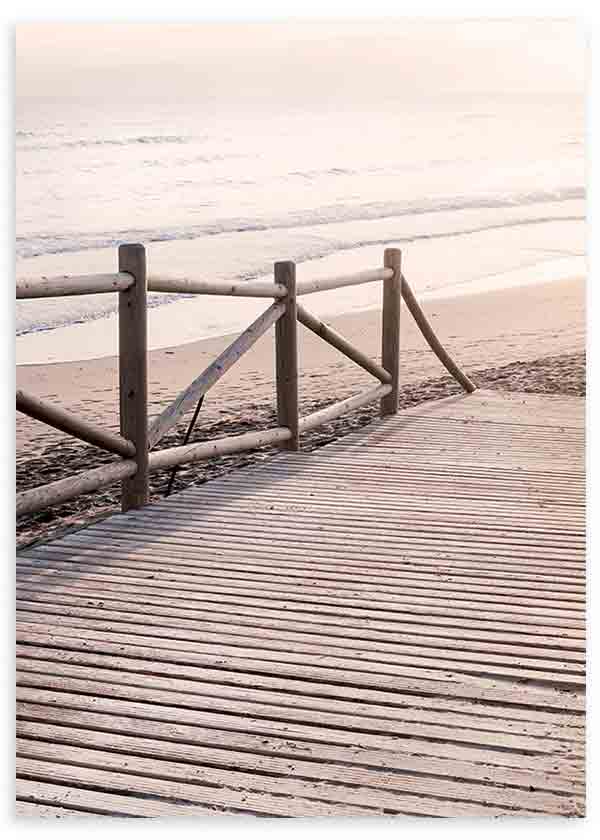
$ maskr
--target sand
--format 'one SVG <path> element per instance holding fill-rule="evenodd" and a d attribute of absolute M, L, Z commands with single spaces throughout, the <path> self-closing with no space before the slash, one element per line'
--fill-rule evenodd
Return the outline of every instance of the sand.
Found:
<path fill-rule="evenodd" d="M 580 277 L 558 281 L 431 301 L 425 309 L 442 342 L 464 370 L 482 386 L 534 389 L 582 393 L 585 380 L 585 283 Z M 273 333 L 264 336 L 246 356 L 231 369 L 208 396 L 202 409 L 194 440 L 261 428 L 274 423 L 274 370 Z M 17 385 L 110 428 L 118 429 L 118 365 L 115 357 L 85 361 L 17 367 Z M 19 414 L 16 425 L 18 490 L 75 473 L 113 458 Z M 302 414 L 355 393 L 373 383 L 368 374 L 300 326 L 300 398 Z M 151 416 L 159 412 L 231 342 L 232 335 L 150 352 L 149 360 L 149 399 Z M 424 341 L 408 312 L 403 308 L 401 336 L 401 406 L 454 391 L 456 387 Z M 61 524 L 73 524 L 115 508 L 118 487 L 22 521 L 17 530 L 25 541 Z M 381 313 L 374 310 L 343 315 L 327 320 L 352 342 L 376 359 L 379 354 Z M 240 456 L 186 468 L 178 474 L 176 488 L 207 477 L 265 456 L 264 452 L 252 457 Z M 375 406 L 322 429 L 302 442 L 308 449 L 373 418 Z M 165 441 L 168 446 L 181 441 L 190 416 Z M 159 474 L 153 480 L 153 494 L 161 494 L 169 475 Z"/>

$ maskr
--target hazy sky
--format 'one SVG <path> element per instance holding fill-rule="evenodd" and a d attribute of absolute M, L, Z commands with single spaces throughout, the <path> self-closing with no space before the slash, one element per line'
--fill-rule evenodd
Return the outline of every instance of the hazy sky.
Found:
<path fill-rule="evenodd" d="M 295 103 L 364 102 L 380 98 L 432 96 L 442 93 L 582 93 L 585 75 L 585 50 L 582 32 L 574 21 L 522 19 L 514 20 L 438 20 L 398 19 L 378 22 L 208 23 L 185 25 L 143 24 L 30 24 L 16 26 L 17 98 L 85 98 L 214 100 L 232 102 L 278 101 Z"/>

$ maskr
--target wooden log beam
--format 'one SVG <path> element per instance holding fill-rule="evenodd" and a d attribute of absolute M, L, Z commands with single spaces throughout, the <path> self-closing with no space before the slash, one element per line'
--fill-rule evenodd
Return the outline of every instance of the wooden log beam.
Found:
<path fill-rule="evenodd" d="M 83 494 L 93 492 L 114 482 L 133 476 L 136 472 L 137 466 L 134 460 L 129 460 L 108 464 L 88 471 L 79 475 L 63 479 L 19 493 L 16 498 L 16 517 L 34 513 L 48 507 L 62 503 Z"/>
<path fill-rule="evenodd" d="M 391 383 L 391 374 L 344 338 L 332 328 L 306 310 L 301 304 L 297 304 L 297 316 L 299 321 L 310 330 L 368 372 L 385 384 Z"/>
<path fill-rule="evenodd" d="M 285 312 L 276 325 L 275 345 L 276 355 L 276 378 L 278 425 L 290 429 L 291 437 L 282 442 L 282 449 L 297 451 L 299 447 L 298 426 L 299 417 L 298 398 L 298 363 L 297 330 L 296 271 L 296 265 L 290 261 L 276 262 L 274 267 L 275 281 L 286 288 L 288 295 L 285 302 Z"/>
<path fill-rule="evenodd" d="M 171 277 L 159 275 L 151 275 L 148 279 L 148 290 L 153 292 L 214 295 L 266 298 L 283 298 L 287 293 L 286 288 L 276 283 L 257 281 L 249 281 L 234 283 L 219 281 L 207 281 L 185 277 Z"/>
<path fill-rule="evenodd" d="M 34 278 L 21 278 L 16 281 L 16 299 L 29 299 L 114 292 L 127 290 L 132 284 L 133 280 L 129 274 L 120 272 L 107 274 L 74 275 Z"/>
<path fill-rule="evenodd" d="M 350 411 L 382 398 L 391 392 L 392 388 L 391 384 L 383 384 L 374 388 L 331 405 L 319 411 L 315 412 L 300 419 L 299 425 L 301 433 L 316 428 L 337 418 Z"/>
<path fill-rule="evenodd" d="M 149 460 L 150 471 L 169 469 L 180 464 L 189 463 L 221 455 L 231 454 L 254 449 L 267 445 L 277 444 L 290 439 L 292 434 L 288 428 L 279 427 L 264 431 L 246 433 L 239 435 L 208 441 L 174 447 L 150 453 Z"/>
<path fill-rule="evenodd" d="M 16 397 L 16 410 L 86 442 L 127 458 L 135 457 L 136 450 L 133 443 L 121 437 L 94 424 L 80 418 L 70 412 L 22 390 L 17 390 Z"/>
<path fill-rule="evenodd" d="M 392 386 L 390 392 L 381 400 L 380 413 L 382 417 L 395 414 L 398 410 L 399 392 L 400 321 L 402 275 L 401 270 L 401 250 L 393 248 L 389 248 L 384 251 L 384 263 L 386 270 L 393 272 L 385 280 L 383 286 L 382 319 L 382 366 L 390 373 Z"/>
<path fill-rule="evenodd" d="M 242 357 L 269 328 L 275 324 L 285 311 L 285 303 L 274 303 L 263 313 L 198 377 L 159 415 L 151 423 L 148 434 L 148 444 L 151 449 L 178 421 L 183 414 L 194 406 L 200 397 L 208 392 L 232 366 L 236 362 Z"/>
<path fill-rule="evenodd" d="M 476 386 L 464 372 L 457 365 L 440 342 L 417 300 L 405 277 L 402 277 L 402 296 L 409 310 L 428 344 L 438 358 L 451 375 L 455 378 L 467 393 L 471 393 L 476 390 Z"/>
<path fill-rule="evenodd" d="M 373 270 L 365 271 L 349 275 L 335 276 L 310 280 L 299 281 L 297 285 L 297 294 L 298 296 L 320 291 L 330 290 L 347 286 L 351 286 L 380 281 L 390 278 L 392 274 L 391 270 L 385 267 Z"/>
<path fill-rule="evenodd" d="M 147 396 L 148 384 L 147 361 L 147 285 L 145 248 L 139 244 L 123 244 L 118 249 L 119 271 L 128 273 L 135 280 L 128 289 L 119 293 L 119 356 L 120 424 L 121 435 L 135 444 L 137 471 L 123 480 L 121 504 L 124 511 L 141 507 L 147 503 L 149 498 L 148 465 L 148 427 Z"/>

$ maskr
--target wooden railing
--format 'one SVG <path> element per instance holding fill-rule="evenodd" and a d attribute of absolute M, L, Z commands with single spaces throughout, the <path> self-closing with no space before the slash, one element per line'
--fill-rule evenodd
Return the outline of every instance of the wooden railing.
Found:
<path fill-rule="evenodd" d="M 21 390 L 16 393 L 17 410 L 88 443 L 93 444 L 121 457 L 118 461 L 17 494 L 16 516 L 33 513 L 121 480 L 123 511 L 144 506 L 149 499 L 149 473 L 220 455 L 230 454 L 275 444 L 284 449 L 297 450 L 301 434 L 379 399 L 381 417 L 398 411 L 400 315 L 400 303 L 404 301 L 434 353 L 468 393 L 476 388 L 443 348 L 401 272 L 401 252 L 397 249 L 385 249 L 383 268 L 350 275 L 297 282 L 294 262 L 276 262 L 273 282 L 208 282 L 195 279 L 147 276 L 145 251 L 142 245 L 134 244 L 119 247 L 118 273 L 17 281 L 16 295 L 18 299 L 111 292 L 119 292 L 119 372 L 120 436 Z M 159 292 L 272 298 L 274 302 L 148 425 L 147 316 L 147 291 Z M 273 325 L 275 329 L 277 404 L 277 427 L 266 430 L 152 451 L 161 439 Z M 376 378 L 379 385 L 307 416 L 299 417 L 297 334 L 298 321 Z M 296 298 L 306 294 L 377 281 L 383 282 L 382 331 L 382 357 L 380 365 L 303 307 Z"/>

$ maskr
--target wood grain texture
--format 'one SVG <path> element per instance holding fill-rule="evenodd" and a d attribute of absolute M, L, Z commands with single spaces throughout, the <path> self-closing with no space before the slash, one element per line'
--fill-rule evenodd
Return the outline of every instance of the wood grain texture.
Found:
<path fill-rule="evenodd" d="M 135 457 L 135 447 L 131 442 L 109 431 L 41 398 L 20 389 L 16 392 L 16 409 L 25 414 L 86 442 L 127 458 Z"/>
<path fill-rule="evenodd" d="M 141 507 L 147 503 L 149 497 L 148 444 L 147 297 L 146 257 L 144 246 L 137 244 L 127 244 L 118 247 L 119 272 L 131 275 L 135 281 L 129 288 L 119 293 L 119 363 L 120 429 L 122 437 L 132 442 L 136 450 L 135 460 L 137 467 L 136 472 L 122 481 L 122 511 Z"/>
<path fill-rule="evenodd" d="M 119 273 L 109 274 L 68 275 L 51 277 L 33 278 L 18 278 L 16 284 L 16 299 L 28 299 L 104 293 L 123 291 L 131 287 L 132 283 L 131 274 L 119 271 Z"/>
<path fill-rule="evenodd" d="M 84 473 L 46 484 L 17 494 L 16 499 L 16 517 L 36 512 L 79 496 L 86 493 L 94 492 L 116 481 L 123 480 L 135 475 L 137 468 L 135 461 L 130 459 L 112 463 L 88 470 Z"/>
<path fill-rule="evenodd" d="M 447 370 L 459 383 L 467 393 L 471 393 L 477 388 L 470 378 L 462 371 L 443 346 L 432 327 L 406 279 L 402 276 L 401 281 L 402 297 L 425 339 L 435 354 Z"/>
<path fill-rule="evenodd" d="M 296 289 L 296 266 L 292 261 L 275 262 L 274 270 L 275 282 L 288 290 L 285 302 L 285 314 L 278 319 L 275 329 L 276 382 L 278 426 L 290 429 L 291 436 L 280 444 L 283 450 L 297 451 L 299 447 L 298 369 L 297 314 Z"/>
<path fill-rule="evenodd" d="M 391 382 L 391 374 L 374 361 L 366 354 L 355 347 L 336 331 L 328 325 L 306 310 L 301 304 L 297 304 L 297 310 L 298 320 L 306 327 L 368 372 L 385 384 Z"/>
<path fill-rule="evenodd" d="M 224 281 L 208 281 L 186 277 L 173 277 L 161 275 L 149 275 L 148 280 L 148 290 L 152 292 L 212 295 L 245 297 L 276 298 L 286 297 L 287 292 L 286 288 L 277 284 L 259 281 L 248 281 L 236 283 L 231 283 Z"/>
<path fill-rule="evenodd" d="M 53 542 L 20 551 L 17 560 L 17 813 L 61 818 L 85 814 L 145 816 L 243 814 L 279 816 L 409 815 L 414 816 L 583 815 L 585 806 L 585 453 L 583 400 L 578 399 L 481 391 L 439 400 L 382 419 L 310 454 L 282 452 L 262 465 L 229 474 L 148 507 L 115 516 Z"/>
<path fill-rule="evenodd" d="M 386 269 L 393 273 L 383 281 L 382 316 L 382 366 L 390 375 L 391 391 L 381 399 L 380 408 L 380 413 L 382 417 L 395 414 L 398 410 L 399 385 L 400 345 L 400 324 L 402 277 L 401 272 L 401 250 L 392 248 L 387 248 L 384 253 L 384 264 Z"/>
<path fill-rule="evenodd" d="M 151 423 L 148 434 L 148 444 L 150 448 L 154 447 L 170 429 L 174 427 L 184 414 L 196 405 L 201 396 L 205 395 L 246 352 L 281 318 L 285 311 L 285 303 L 274 303 L 247 328 L 168 406 Z"/>

